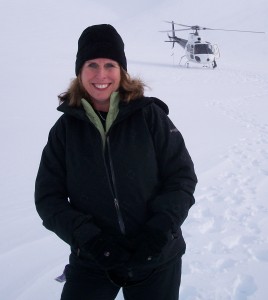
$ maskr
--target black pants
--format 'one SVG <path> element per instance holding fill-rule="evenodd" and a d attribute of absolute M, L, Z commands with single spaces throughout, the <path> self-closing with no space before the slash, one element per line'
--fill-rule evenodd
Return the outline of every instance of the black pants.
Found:
<path fill-rule="evenodd" d="M 121 287 L 112 282 L 107 273 L 99 269 L 87 268 L 75 265 L 68 265 L 66 268 L 66 282 L 62 291 L 61 300 L 114 300 L 116 297 Z M 179 300 L 179 291 L 181 276 L 181 258 L 176 258 L 175 260 L 168 264 L 159 268 L 152 272 L 143 275 L 143 279 L 134 281 L 129 283 L 131 285 L 123 286 L 122 289 L 125 300 L 146 300 L 150 299 L 157 300 Z"/>

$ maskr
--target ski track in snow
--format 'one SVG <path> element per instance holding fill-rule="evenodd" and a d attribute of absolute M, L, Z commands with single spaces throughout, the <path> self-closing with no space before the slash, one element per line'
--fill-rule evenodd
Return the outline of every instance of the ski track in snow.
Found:
<path fill-rule="evenodd" d="M 62 251 L 57 245 L 57 243 L 53 242 L 54 237 L 48 236 L 41 238 L 22 243 L 11 249 L 0 256 L 0 264 L 2 269 L 5 270 L 5 277 L 1 278 L 1 284 L 0 291 L 2 290 L 3 299 L 13 299 L 20 300 L 33 299 L 33 295 L 35 295 L 37 290 L 46 292 L 46 288 L 42 287 L 43 283 L 47 281 L 53 284 L 51 288 L 55 287 L 54 295 L 58 295 L 55 299 L 59 298 L 59 286 L 52 280 L 57 276 L 55 275 L 60 273 L 68 255 L 68 251 Z M 37 299 L 47 299 L 45 294 L 41 294 Z M 42 254 L 39 249 L 46 249 Z M 15 282 L 17 288 L 13 288 Z"/>
<path fill-rule="evenodd" d="M 251 109 L 253 100 L 258 106 L 258 101 L 268 101 L 268 83 L 260 77 L 252 75 L 248 76 L 240 72 L 234 72 L 231 77 L 238 81 L 244 80 L 248 85 L 255 80 L 261 87 L 261 92 L 255 91 L 251 94 L 234 98 L 228 97 L 223 100 L 215 98 L 207 102 L 208 106 L 238 123 L 247 129 L 247 137 L 241 137 L 239 141 L 230 147 L 227 152 L 222 155 L 220 162 L 201 176 L 201 181 L 207 182 L 207 186 L 201 188 L 196 197 L 197 203 L 192 209 L 191 216 L 186 222 L 185 230 L 189 246 L 189 255 L 185 256 L 184 276 L 181 295 L 181 299 L 198 300 L 203 299 L 210 300 L 235 300 L 260 299 L 254 295 L 257 289 L 255 276 L 251 274 L 252 265 L 268 267 L 268 252 L 267 219 L 267 196 L 268 176 L 268 118 L 266 122 L 253 117 Z M 192 249 L 191 233 L 198 229 L 200 236 L 200 249 Z M 196 289 L 196 282 L 207 276 L 211 278 L 212 285 L 200 289 Z M 229 288 L 225 290 L 221 288 L 222 281 L 227 281 Z M 194 285 L 184 284 L 189 281 Z M 211 261 L 206 261 L 209 255 Z M 203 203 L 210 203 L 204 207 Z M 193 239 L 197 238 L 194 234 Z"/>

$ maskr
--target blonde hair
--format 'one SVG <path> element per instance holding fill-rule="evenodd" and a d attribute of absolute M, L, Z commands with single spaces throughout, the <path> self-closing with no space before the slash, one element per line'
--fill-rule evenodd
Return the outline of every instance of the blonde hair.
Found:
<path fill-rule="evenodd" d="M 146 86 L 142 80 L 138 78 L 132 78 L 121 66 L 120 70 L 121 76 L 119 91 L 122 101 L 128 102 L 134 100 L 143 96 L 144 94 L 144 90 Z M 62 93 L 58 96 L 60 103 L 67 101 L 70 106 L 81 106 L 81 99 L 83 98 L 90 101 L 90 96 L 84 88 L 81 81 L 80 73 L 76 78 L 72 80 L 66 92 Z"/>

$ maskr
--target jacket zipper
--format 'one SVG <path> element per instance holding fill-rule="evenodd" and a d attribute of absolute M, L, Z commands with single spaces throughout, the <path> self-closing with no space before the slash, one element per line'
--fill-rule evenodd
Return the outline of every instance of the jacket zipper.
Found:
<path fill-rule="evenodd" d="M 123 235 L 127 234 L 126 233 L 124 221 L 122 216 L 122 212 L 121 212 L 118 199 L 118 195 L 116 187 L 116 183 L 114 170 L 112 160 L 110 149 L 110 144 L 109 137 L 106 132 L 105 134 L 106 144 L 108 156 L 109 163 L 110 173 L 109 172 L 108 167 L 106 162 L 105 151 L 106 150 L 102 151 L 103 155 L 103 158 L 109 183 L 110 185 L 111 192 L 113 196 L 114 200 L 114 203 L 118 220 L 120 230 Z M 99 131 L 94 124 L 90 121 L 89 121 L 98 132 L 101 138 L 101 135 Z"/>
<path fill-rule="evenodd" d="M 121 212 L 118 199 L 118 195 L 116 185 L 115 175 L 113 166 L 112 157 L 110 149 L 110 143 L 109 136 L 106 135 L 106 142 L 108 154 L 109 163 L 110 167 L 111 177 L 111 183 L 113 186 L 114 197 L 114 201 L 118 219 L 120 229 L 122 234 L 125 235 L 126 233 L 124 221 L 122 216 L 122 212 Z M 128 267 L 128 275 L 131 279 L 133 276 L 132 268 Z"/>
<path fill-rule="evenodd" d="M 117 215 L 119 225 L 121 233 L 124 235 L 126 234 L 125 226 L 120 207 L 118 199 L 118 195 L 116 186 L 116 182 L 114 169 L 112 159 L 110 148 L 110 145 L 109 136 L 106 136 L 106 142 L 108 158 L 109 163 L 110 171 L 111 176 L 109 176 L 109 173 L 107 169 L 108 176 L 110 179 L 111 188 L 114 198 L 114 203 Z M 104 156 L 104 162 L 105 160 L 105 154 Z"/>

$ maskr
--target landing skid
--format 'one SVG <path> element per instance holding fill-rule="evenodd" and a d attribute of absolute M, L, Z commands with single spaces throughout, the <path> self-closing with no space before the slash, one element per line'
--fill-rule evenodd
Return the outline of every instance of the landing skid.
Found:
<path fill-rule="evenodd" d="M 179 65 L 182 66 L 189 68 L 190 64 L 191 61 L 188 60 L 185 54 L 184 56 L 182 56 L 180 60 Z M 216 61 L 212 61 L 214 62 L 207 64 L 203 64 L 192 62 L 196 65 L 202 66 L 204 68 L 208 68 L 213 69 L 217 67 Z"/>

